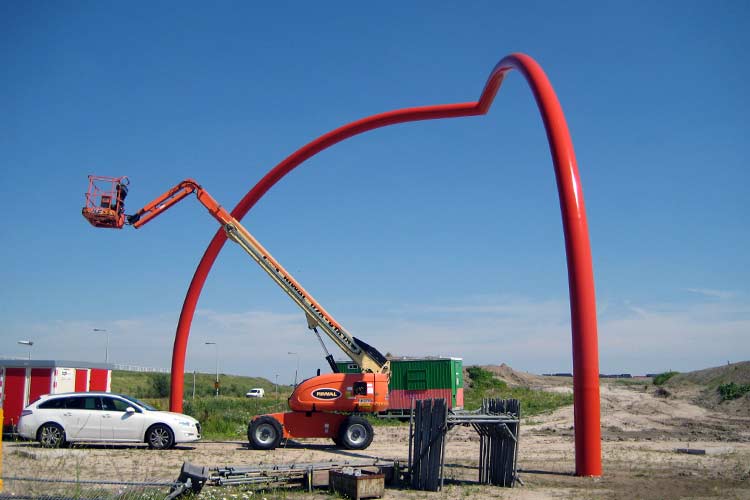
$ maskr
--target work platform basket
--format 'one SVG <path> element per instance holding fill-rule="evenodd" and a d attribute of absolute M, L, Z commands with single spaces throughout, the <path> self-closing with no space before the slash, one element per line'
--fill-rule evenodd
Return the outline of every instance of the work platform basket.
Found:
<path fill-rule="evenodd" d="M 86 203 L 82 210 L 82 214 L 94 227 L 113 228 L 121 228 L 125 223 L 124 202 L 128 192 L 129 179 L 125 176 L 115 178 L 89 175 L 89 185 L 86 194 Z"/>

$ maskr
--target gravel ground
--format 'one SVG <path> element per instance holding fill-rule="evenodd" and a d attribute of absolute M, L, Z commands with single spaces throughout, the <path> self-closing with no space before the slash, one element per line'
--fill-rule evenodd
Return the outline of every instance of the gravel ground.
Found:
<path fill-rule="evenodd" d="M 574 477 L 573 413 L 570 407 L 524 421 L 521 430 L 519 458 L 520 476 L 524 484 L 512 489 L 476 485 L 479 440 L 473 429 L 460 427 L 451 431 L 446 448 L 446 479 L 460 481 L 437 493 L 386 490 L 386 499 L 431 498 L 503 498 L 526 499 L 552 498 L 651 499 L 692 498 L 750 499 L 750 415 L 735 416 L 697 406 L 675 394 L 668 398 L 660 397 L 642 386 L 604 383 L 602 387 L 602 450 L 604 473 L 601 478 Z M 337 450 L 328 440 L 303 440 L 272 451 L 249 450 L 244 439 L 220 442 L 204 441 L 165 451 L 155 451 L 140 447 L 90 445 L 54 450 L 40 448 L 36 443 L 4 441 L 3 446 L 3 476 L 133 482 L 174 481 L 184 461 L 214 467 L 352 460 L 376 458 L 406 462 L 408 451 L 408 426 L 376 427 L 373 445 L 360 452 Z M 6 480 L 4 493 L 51 492 L 48 484 Z M 277 492 L 246 494 L 245 498 L 327 498 L 325 491 L 313 494 Z M 217 488 L 206 488 L 205 498 L 243 498 L 226 496 Z M 704 455 L 677 453 L 677 448 L 696 448 L 706 450 Z M 552 390 L 570 390 L 556 382 Z"/>

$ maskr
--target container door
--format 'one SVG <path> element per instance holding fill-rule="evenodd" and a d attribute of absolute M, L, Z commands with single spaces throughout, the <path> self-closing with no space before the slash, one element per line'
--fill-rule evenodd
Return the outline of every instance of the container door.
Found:
<path fill-rule="evenodd" d="M 453 381 L 452 380 L 453 403 L 453 408 L 462 409 L 464 404 L 463 383 L 464 383 L 463 376 L 463 363 L 462 359 L 453 359 L 451 363 L 451 369 Z"/>
<path fill-rule="evenodd" d="M 89 387 L 89 391 L 102 391 L 107 392 L 109 389 L 109 370 L 103 369 L 91 369 Z"/>
<path fill-rule="evenodd" d="M 5 373 L 5 378 L 3 386 L 4 392 L 3 410 L 4 412 L 3 425 L 8 426 L 17 424 L 19 418 L 24 405 L 24 401 L 26 382 L 26 368 L 6 368 Z"/>
<path fill-rule="evenodd" d="M 29 395 L 29 404 L 37 400 L 41 396 L 52 392 L 52 376 L 53 370 L 49 368 L 35 368 L 31 370 L 31 381 Z"/>
<path fill-rule="evenodd" d="M 55 377 L 53 383 L 52 391 L 56 394 L 70 392 L 75 392 L 75 369 L 69 368 L 55 368 Z"/>
<path fill-rule="evenodd" d="M 77 368 L 75 371 L 75 392 L 87 392 L 89 385 L 89 370 L 82 368 Z"/>

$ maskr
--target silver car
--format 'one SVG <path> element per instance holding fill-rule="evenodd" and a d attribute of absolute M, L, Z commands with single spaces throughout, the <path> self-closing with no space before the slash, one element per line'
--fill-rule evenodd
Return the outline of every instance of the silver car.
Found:
<path fill-rule="evenodd" d="M 183 414 L 161 411 L 134 398 L 124 395 L 100 392 L 45 395 L 23 410 L 17 426 L 19 434 L 25 438 L 39 441 L 43 447 L 59 447 L 71 442 L 104 442 L 133 443 L 144 442 L 153 449 L 168 449 L 179 443 L 198 441 L 201 437 L 201 427 L 196 419 Z"/>

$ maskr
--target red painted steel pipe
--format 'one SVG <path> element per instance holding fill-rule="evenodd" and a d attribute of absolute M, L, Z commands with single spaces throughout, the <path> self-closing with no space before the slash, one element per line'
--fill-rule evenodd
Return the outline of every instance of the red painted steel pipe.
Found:
<path fill-rule="evenodd" d="M 522 73 L 532 90 L 544 122 L 554 166 L 563 223 L 568 271 L 572 334 L 576 468 L 576 474 L 584 476 L 601 476 L 601 451 L 598 346 L 594 282 L 588 230 L 582 189 L 571 139 L 563 112 L 552 86 L 540 66 L 529 56 L 517 53 L 504 57 L 491 72 L 479 100 L 475 102 L 407 108 L 369 116 L 336 129 L 303 146 L 272 169 L 245 195 L 231 213 L 235 218 L 242 219 L 264 194 L 287 174 L 306 160 L 323 150 L 348 138 L 376 128 L 413 121 L 483 115 L 489 110 L 506 74 L 514 69 Z M 199 296 L 209 272 L 226 240 L 224 231 L 220 229 L 209 244 L 193 276 L 180 316 L 173 349 L 170 407 L 172 411 L 182 411 L 183 386 L 185 357 L 190 328 Z"/>

